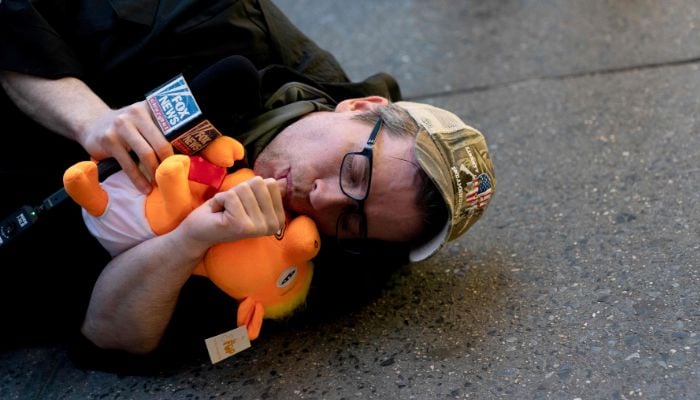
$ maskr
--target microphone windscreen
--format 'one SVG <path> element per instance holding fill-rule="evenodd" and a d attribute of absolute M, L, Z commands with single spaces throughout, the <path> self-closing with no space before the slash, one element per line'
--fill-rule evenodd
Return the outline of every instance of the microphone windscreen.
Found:
<path fill-rule="evenodd" d="M 261 106 L 260 93 L 260 79 L 258 71 L 251 61 L 244 57 L 235 55 L 222 59 L 205 69 L 194 77 L 189 83 L 192 93 L 204 116 L 219 130 L 225 134 L 232 134 L 235 130 L 237 124 L 243 119 L 260 110 Z"/>

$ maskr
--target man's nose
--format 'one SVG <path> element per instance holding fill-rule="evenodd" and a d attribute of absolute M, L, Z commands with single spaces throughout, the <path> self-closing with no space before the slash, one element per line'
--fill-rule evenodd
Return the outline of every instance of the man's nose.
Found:
<path fill-rule="evenodd" d="M 355 201 L 343 193 L 340 188 L 338 180 L 329 180 L 317 179 L 314 182 L 310 195 L 310 202 L 314 210 L 320 211 L 329 210 L 339 210 L 355 204 Z"/>

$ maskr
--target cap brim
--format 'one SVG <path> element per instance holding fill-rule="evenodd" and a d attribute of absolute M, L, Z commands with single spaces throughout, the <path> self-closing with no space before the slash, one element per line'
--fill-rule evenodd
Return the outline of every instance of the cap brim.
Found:
<path fill-rule="evenodd" d="M 426 131 L 423 130 L 418 133 L 416 140 L 416 158 L 421 167 L 427 174 L 429 178 L 437 188 L 447 207 L 448 212 L 445 225 L 436 236 L 427 241 L 412 248 L 409 254 L 409 261 L 415 262 L 424 260 L 436 253 L 447 241 L 452 226 L 451 217 L 453 214 L 453 204 L 452 199 L 454 191 L 451 184 L 452 178 L 446 174 L 450 169 L 448 161 L 443 156 L 430 136 Z"/>
<path fill-rule="evenodd" d="M 425 260 L 437 252 L 443 246 L 447 238 L 450 224 L 449 221 L 437 235 L 428 241 L 411 249 L 409 253 L 409 262 L 417 262 Z"/>

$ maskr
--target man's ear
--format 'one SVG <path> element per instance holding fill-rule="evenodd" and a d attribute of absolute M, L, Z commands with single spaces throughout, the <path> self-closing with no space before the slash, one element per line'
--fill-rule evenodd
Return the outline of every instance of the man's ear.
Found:
<path fill-rule="evenodd" d="M 338 103 L 335 110 L 339 112 L 348 111 L 370 110 L 380 106 L 384 106 L 389 104 L 389 100 L 383 97 L 379 96 L 370 96 L 366 97 L 347 99 Z"/>

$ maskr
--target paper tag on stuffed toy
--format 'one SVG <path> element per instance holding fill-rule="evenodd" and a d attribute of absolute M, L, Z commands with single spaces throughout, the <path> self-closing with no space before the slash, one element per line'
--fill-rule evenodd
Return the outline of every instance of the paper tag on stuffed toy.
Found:
<path fill-rule="evenodd" d="M 215 364 L 244 350 L 251 346 L 247 331 L 246 326 L 241 326 L 237 328 L 210 338 L 205 339 L 205 342 L 212 364 Z"/>

